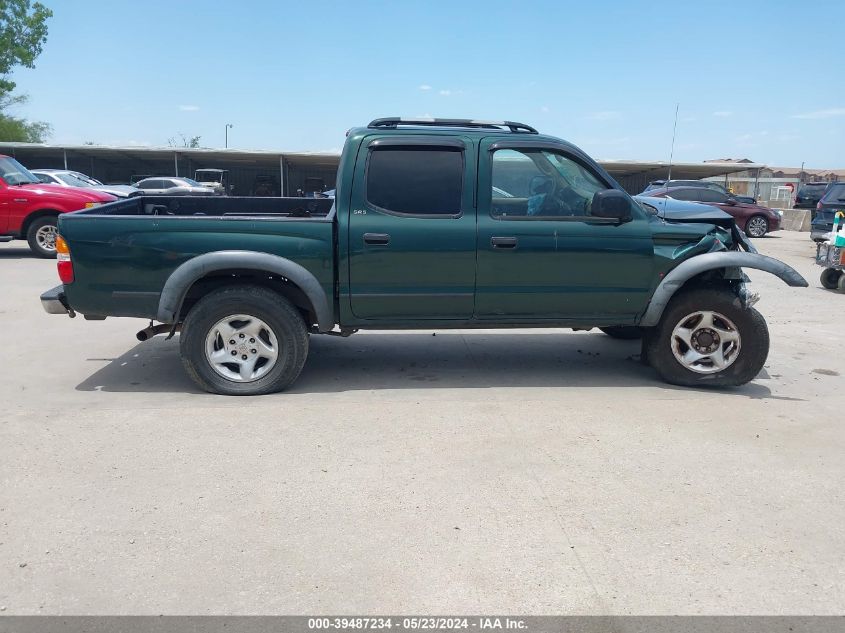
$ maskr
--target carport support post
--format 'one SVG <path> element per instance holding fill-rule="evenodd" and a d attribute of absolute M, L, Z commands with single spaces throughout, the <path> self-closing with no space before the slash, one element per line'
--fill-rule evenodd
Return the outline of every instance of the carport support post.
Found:
<path fill-rule="evenodd" d="M 174 152 L 174 162 L 175 172 L 175 176 L 179 177 L 178 170 L 178 153 Z"/>
<path fill-rule="evenodd" d="M 286 197 L 285 186 L 285 163 L 284 156 L 280 154 L 280 194 L 282 197 Z"/>
<path fill-rule="evenodd" d="M 68 169 L 67 156 L 66 149 L 63 149 L 63 153 L 64 169 L 66 170 Z"/>

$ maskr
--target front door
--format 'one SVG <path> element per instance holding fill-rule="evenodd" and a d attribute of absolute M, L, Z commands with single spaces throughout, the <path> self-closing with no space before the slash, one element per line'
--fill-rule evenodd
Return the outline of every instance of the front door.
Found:
<path fill-rule="evenodd" d="M 0 178 L 0 235 L 4 234 L 9 230 L 10 204 L 10 190 L 7 184 Z"/>
<path fill-rule="evenodd" d="M 645 309 L 654 282 L 653 261 L 653 244 L 646 214 L 632 202 L 633 220 L 623 223 L 592 216 L 590 210 L 594 193 L 611 188 L 610 182 L 585 158 L 566 149 L 525 140 L 512 142 L 483 141 L 480 147 L 478 229 L 478 259 L 476 316 L 480 319 L 554 319 L 631 321 Z"/>
<path fill-rule="evenodd" d="M 469 138 L 418 136 L 374 136 L 362 143 L 357 159 L 350 208 L 348 240 L 351 309 L 355 317 L 362 319 L 468 319 L 472 317 L 476 268 L 475 260 L 476 218 L 474 205 L 475 177 L 475 147 Z"/>

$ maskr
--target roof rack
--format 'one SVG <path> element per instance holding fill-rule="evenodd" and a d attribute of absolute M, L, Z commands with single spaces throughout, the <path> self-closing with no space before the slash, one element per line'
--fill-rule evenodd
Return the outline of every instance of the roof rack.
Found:
<path fill-rule="evenodd" d="M 522 133 L 539 134 L 536 129 L 525 124 L 511 121 L 491 121 L 464 119 L 420 118 L 387 117 L 373 120 L 369 123 L 368 128 L 377 129 L 396 129 L 399 125 L 417 126 L 454 127 L 492 129 L 499 129 L 506 128 L 513 133 Z"/>

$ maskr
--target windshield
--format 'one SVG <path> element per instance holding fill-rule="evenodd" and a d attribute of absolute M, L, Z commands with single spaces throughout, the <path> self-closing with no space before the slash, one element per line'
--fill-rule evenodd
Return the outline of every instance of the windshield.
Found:
<path fill-rule="evenodd" d="M 67 185 L 75 187 L 88 188 L 92 187 L 92 185 L 86 181 L 79 178 L 71 174 L 67 173 L 59 173 L 55 176 Z"/>
<path fill-rule="evenodd" d="M 103 186 L 103 183 L 91 177 L 86 175 L 79 172 L 71 172 L 72 176 L 87 183 L 91 186 Z"/>
<path fill-rule="evenodd" d="M 210 182 L 221 183 L 223 178 L 223 172 L 209 172 L 197 171 L 195 175 L 197 180 L 201 182 Z"/>
<path fill-rule="evenodd" d="M 821 200 L 822 203 L 833 203 L 845 201 L 845 183 L 836 183 L 838 184 L 833 184 Z"/>
<path fill-rule="evenodd" d="M 3 156 L 0 160 L 0 175 L 7 184 L 12 185 L 29 184 L 40 183 L 40 179 L 30 172 L 17 161 L 15 159 Z"/>

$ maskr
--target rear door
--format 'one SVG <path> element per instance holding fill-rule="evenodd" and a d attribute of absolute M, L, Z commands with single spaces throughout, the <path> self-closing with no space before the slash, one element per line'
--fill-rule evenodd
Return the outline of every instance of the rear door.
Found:
<path fill-rule="evenodd" d="M 374 135 L 363 142 L 357 158 L 350 208 L 348 240 L 351 308 L 354 315 L 362 319 L 469 319 L 472 315 L 475 284 L 475 243 L 476 217 L 474 205 L 475 175 L 475 148 L 470 138 L 450 136 L 418 136 Z"/>

